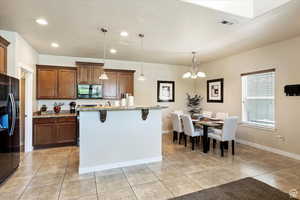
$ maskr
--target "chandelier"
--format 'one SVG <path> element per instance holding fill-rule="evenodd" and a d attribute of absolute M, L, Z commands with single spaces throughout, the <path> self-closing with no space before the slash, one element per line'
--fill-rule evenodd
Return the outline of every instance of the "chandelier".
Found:
<path fill-rule="evenodd" d="M 202 78 L 206 77 L 206 74 L 204 72 L 198 71 L 198 69 L 196 59 L 196 52 L 192 52 L 193 57 L 192 59 L 192 63 L 191 70 L 183 74 L 182 78 L 186 79 L 191 78 L 191 79 Z"/>

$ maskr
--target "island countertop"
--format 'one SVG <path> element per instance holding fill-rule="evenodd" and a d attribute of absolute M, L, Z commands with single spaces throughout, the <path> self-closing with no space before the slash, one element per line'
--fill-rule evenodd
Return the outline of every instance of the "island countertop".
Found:
<path fill-rule="evenodd" d="M 115 107 L 113 106 L 109 107 L 105 106 L 91 106 L 93 107 L 87 106 L 78 106 L 77 109 L 77 111 L 98 111 L 102 110 L 113 111 L 118 111 L 135 110 L 148 109 L 152 110 L 163 109 L 169 108 L 166 106 L 128 106 L 130 107 L 124 106 Z"/>

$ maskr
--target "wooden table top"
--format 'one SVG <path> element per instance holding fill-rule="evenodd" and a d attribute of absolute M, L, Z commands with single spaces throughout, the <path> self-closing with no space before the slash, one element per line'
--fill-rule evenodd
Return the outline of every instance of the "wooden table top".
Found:
<path fill-rule="evenodd" d="M 202 125 L 212 127 L 218 127 L 223 126 L 224 122 L 220 120 L 219 121 L 207 120 L 202 120 L 198 121 L 193 122 L 198 125 Z"/>

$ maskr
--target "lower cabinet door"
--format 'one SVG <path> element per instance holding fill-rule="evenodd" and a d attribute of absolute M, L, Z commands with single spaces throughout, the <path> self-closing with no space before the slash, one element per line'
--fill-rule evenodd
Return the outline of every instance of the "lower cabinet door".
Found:
<path fill-rule="evenodd" d="M 76 141 L 76 123 L 61 123 L 57 124 L 57 143 L 75 143 Z"/>
<path fill-rule="evenodd" d="M 50 124 L 35 124 L 34 127 L 34 144 L 33 144 L 34 146 L 47 145 L 55 143 L 56 137 L 56 128 L 52 123 Z"/>

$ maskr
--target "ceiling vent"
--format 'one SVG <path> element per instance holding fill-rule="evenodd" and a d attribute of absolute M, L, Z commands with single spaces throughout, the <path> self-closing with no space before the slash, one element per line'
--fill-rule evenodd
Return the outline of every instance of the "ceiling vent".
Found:
<path fill-rule="evenodd" d="M 234 22 L 227 20 L 223 20 L 219 22 L 224 25 L 231 25 L 229 26 L 236 24 Z"/>

